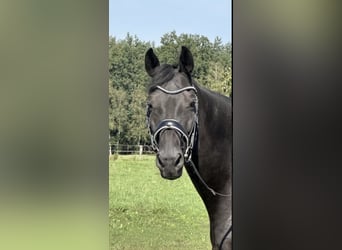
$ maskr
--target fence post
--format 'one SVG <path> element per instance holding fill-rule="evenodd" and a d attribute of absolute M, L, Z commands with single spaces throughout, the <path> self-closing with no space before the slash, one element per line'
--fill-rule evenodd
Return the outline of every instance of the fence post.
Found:
<path fill-rule="evenodd" d="M 139 145 L 139 155 L 142 155 L 143 151 L 143 146 L 141 145 Z"/>
<path fill-rule="evenodd" d="M 112 155 L 111 144 L 109 142 L 109 155 L 111 156 Z"/>

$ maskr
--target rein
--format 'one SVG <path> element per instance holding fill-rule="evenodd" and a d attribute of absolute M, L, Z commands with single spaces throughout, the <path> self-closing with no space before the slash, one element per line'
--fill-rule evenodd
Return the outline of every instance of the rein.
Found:
<path fill-rule="evenodd" d="M 231 195 L 229 194 L 223 194 L 214 190 L 213 188 L 209 187 L 205 181 L 204 181 L 195 165 L 191 159 L 190 160 L 186 162 L 189 163 L 193 169 L 195 173 L 204 186 L 215 196 L 217 195 L 219 196 L 228 197 Z"/>
<path fill-rule="evenodd" d="M 204 181 L 196 167 L 192 160 L 191 159 L 186 163 L 189 163 L 193 169 L 195 173 L 204 186 L 215 196 L 217 195 L 220 196 L 226 197 L 231 196 L 228 194 L 223 194 L 216 191 L 212 188 L 208 186 L 206 182 Z M 223 237 L 220 244 L 219 249 L 220 250 L 222 249 L 223 243 L 224 242 L 226 238 L 232 230 L 232 226 L 231 224 L 229 228 Z"/>
<path fill-rule="evenodd" d="M 226 238 L 232 230 L 232 225 L 231 225 L 228 230 L 225 234 L 222 240 L 221 241 L 219 248 L 219 250 L 221 250 L 223 245 L 223 243 Z"/>

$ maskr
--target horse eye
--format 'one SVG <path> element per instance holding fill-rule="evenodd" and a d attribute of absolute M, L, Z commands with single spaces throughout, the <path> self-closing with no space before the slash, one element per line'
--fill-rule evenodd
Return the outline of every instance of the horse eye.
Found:
<path fill-rule="evenodd" d="M 188 110 L 192 112 L 195 112 L 196 111 L 196 107 L 195 102 L 191 102 L 188 107 Z"/>

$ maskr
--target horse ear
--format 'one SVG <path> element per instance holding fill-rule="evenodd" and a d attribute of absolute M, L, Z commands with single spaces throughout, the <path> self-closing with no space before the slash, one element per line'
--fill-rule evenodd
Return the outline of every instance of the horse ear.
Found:
<path fill-rule="evenodd" d="M 189 49 L 184 46 L 182 46 L 181 52 L 179 60 L 180 70 L 181 72 L 192 73 L 193 67 L 194 69 L 194 64 L 193 57 Z"/>
<path fill-rule="evenodd" d="M 151 47 L 146 53 L 145 56 L 145 68 L 148 75 L 152 77 L 154 75 L 154 71 L 156 67 L 160 65 L 159 61 L 157 57 L 154 53 Z"/>

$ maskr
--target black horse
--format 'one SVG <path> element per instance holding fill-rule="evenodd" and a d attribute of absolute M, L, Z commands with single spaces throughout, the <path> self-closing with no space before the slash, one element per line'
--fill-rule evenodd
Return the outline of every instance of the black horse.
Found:
<path fill-rule="evenodd" d="M 231 201 L 232 167 L 231 161 L 232 143 L 232 123 L 231 102 L 229 98 L 209 90 L 198 85 L 191 75 L 194 65 L 192 54 L 186 47 L 182 47 L 178 65 L 161 64 L 151 48 L 145 54 L 145 68 L 152 80 L 148 90 L 147 113 L 147 121 L 152 145 L 156 153 L 156 164 L 163 178 L 172 180 L 180 177 L 184 165 L 194 185 L 206 206 L 210 221 L 210 236 L 213 249 L 231 249 L 232 226 L 231 215 L 232 206 Z"/>

